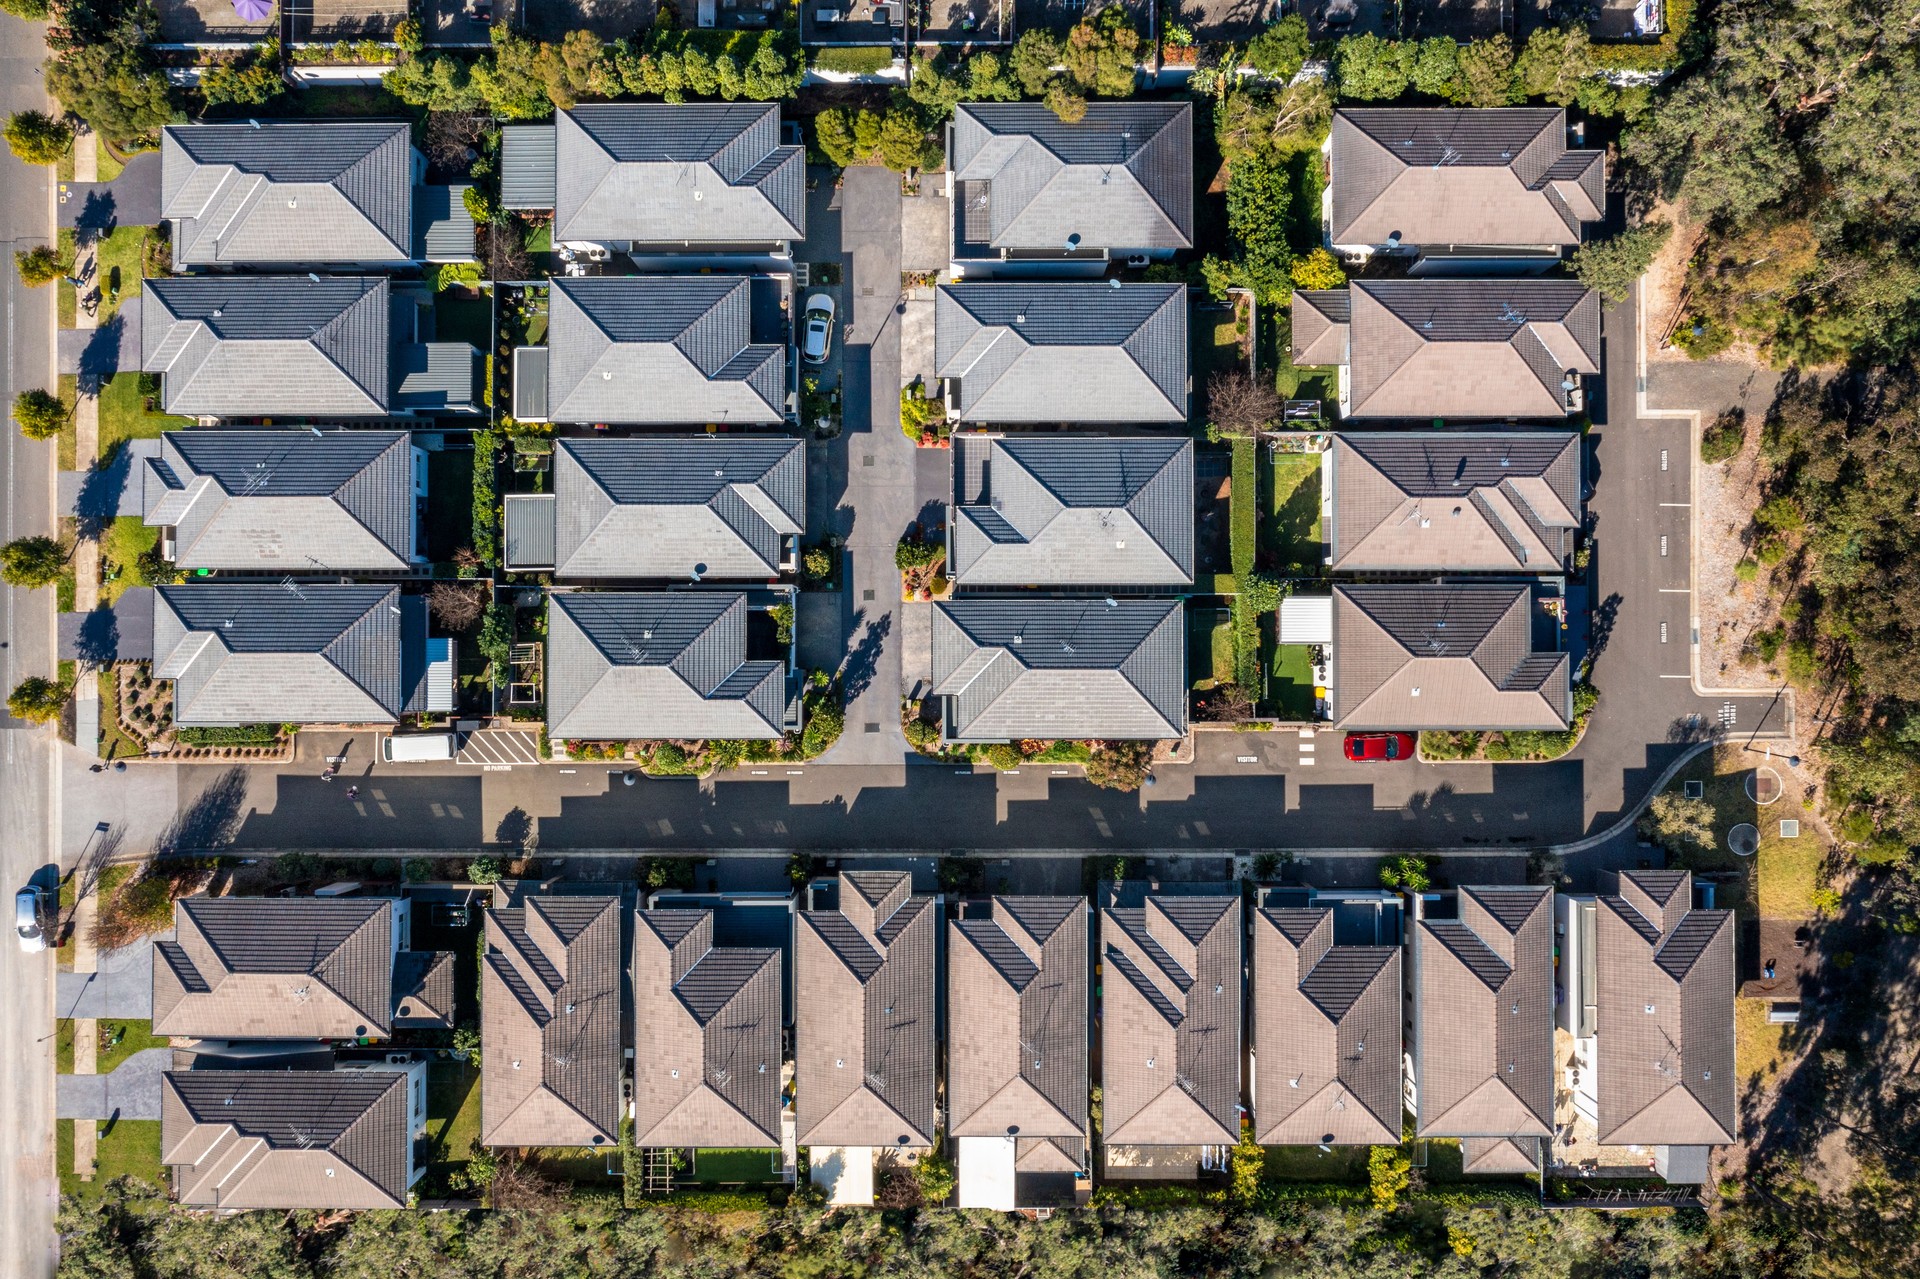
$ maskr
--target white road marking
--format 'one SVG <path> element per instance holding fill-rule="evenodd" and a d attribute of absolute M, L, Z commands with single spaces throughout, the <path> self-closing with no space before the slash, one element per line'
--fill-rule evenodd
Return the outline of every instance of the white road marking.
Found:
<path fill-rule="evenodd" d="M 1258 756 L 1251 756 L 1243 755 L 1237 757 L 1237 762 L 1249 764 L 1257 764 L 1261 761 Z"/>
<path fill-rule="evenodd" d="M 1665 679 L 1676 679 L 1680 680 L 1691 679 L 1690 675 L 1682 674 L 1676 675 L 1668 674 L 1664 674 L 1658 677 Z"/>
<path fill-rule="evenodd" d="M 1301 766 L 1313 766 L 1316 762 L 1315 758 L 1308 756 L 1303 756 L 1299 762 Z"/>
<path fill-rule="evenodd" d="M 1663 502 L 1658 505 L 1667 508 L 1672 508 L 1691 509 L 1692 504 L 1688 502 Z"/>
<path fill-rule="evenodd" d="M 1691 594 L 1690 588 L 1659 588 L 1659 593 Z"/>

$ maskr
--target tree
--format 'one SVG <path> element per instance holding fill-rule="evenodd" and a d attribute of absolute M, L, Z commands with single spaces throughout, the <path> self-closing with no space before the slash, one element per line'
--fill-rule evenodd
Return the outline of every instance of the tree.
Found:
<path fill-rule="evenodd" d="M 1621 301 L 1630 296 L 1633 285 L 1646 271 L 1673 233 L 1671 223 L 1656 221 L 1635 227 L 1603 240 L 1590 242 L 1576 249 L 1570 265 L 1581 280 L 1608 301 Z"/>
<path fill-rule="evenodd" d="M 551 95 L 551 86 L 558 80 L 564 96 L 564 80 L 557 72 L 557 57 L 549 46 L 529 39 L 502 25 L 492 28 L 492 51 L 474 63 L 470 77 L 482 101 L 497 115 L 510 120 L 544 119 L 552 114 L 556 101 Z M 563 105 L 572 106 L 570 98 Z"/>
<path fill-rule="evenodd" d="M 1417 854 L 1403 854 L 1384 859 L 1380 864 L 1379 875 L 1383 887 L 1418 892 L 1423 891 L 1430 886 L 1431 881 L 1425 859 Z"/>
<path fill-rule="evenodd" d="M 30 536 L 17 539 L 0 547 L 0 580 L 17 587 L 36 588 L 51 584 L 60 577 L 67 563 L 67 554 L 55 539 L 44 536 Z"/>
<path fill-rule="evenodd" d="M 71 263 L 60 255 L 54 247 L 44 245 L 15 253 L 16 265 L 23 283 L 30 287 L 41 287 L 63 277 L 71 268 Z"/>
<path fill-rule="evenodd" d="M 1409 73 L 1412 87 L 1420 93 L 1452 99 L 1458 95 L 1460 88 L 1460 45 L 1449 37 L 1433 37 L 1419 41 L 1412 58 Z"/>
<path fill-rule="evenodd" d="M 1504 34 L 1461 46 L 1458 54 L 1461 76 L 1461 97 L 1469 105 L 1483 108 L 1505 106 L 1514 101 L 1514 57 L 1511 42 Z"/>
<path fill-rule="evenodd" d="M 67 421 L 69 409 L 59 397 L 40 389 L 30 389 L 17 394 L 13 408 L 13 415 L 23 434 L 29 439 L 42 440 L 51 438 L 59 433 Z"/>
<path fill-rule="evenodd" d="M 945 1205 L 952 1197 L 957 1185 L 957 1174 L 953 1162 L 947 1155 L 941 1141 L 941 1135 L 936 1132 L 932 1150 L 922 1156 L 915 1170 L 920 1198 L 926 1204 L 936 1206 Z"/>
<path fill-rule="evenodd" d="M 270 102 L 286 89 L 279 68 L 279 50 L 277 41 L 268 40 L 255 51 L 236 60 L 216 63 L 207 68 L 201 79 L 200 88 L 210 107 L 228 104 L 258 105 Z"/>
<path fill-rule="evenodd" d="M 1340 41 L 1334 60 L 1334 78 L 1340 98 L 1372 101 L 1393 99 L 1404 93 L 1410 80 L 1411 70 L 1407 47 L 1371 34 L 1348 37 Z"/>
<path fill-rule="evenodd" d="M 0 9 L 28 22 L 45 21 L 49 15 L 49 6 L 46 0 L 0 0 Z"/>
<path fill-rule="evenodd" d="M 1030 98 L 1041 98 L 1057 74 L 1053 68 L 1061 61 L 1062 49 L 1059 41 L 1045 30 L 1037 27 L 1023 33 L 1010 52 L 1007 70 L 1023 95 Z"/>
<path fill-rule="evenodd" d="M 1248 43 L 1244 56 L 1246 63 L 1268 79 L 1290 81 L 1301 69 L 1308 57 L 1310 45 L 1307 23 L 1301 15 L 1294 12 L 1270 24 Z"/>
<path fill-rule="evenodd" d="M 1541 98 L 1555 105 L 1565 106 L 1574 102 L 1579 92 L 1579 85 L 1594 74 L 1590 37 L 1585 27 L 1572 25 L 1564 27 L 1542 27 L 1533 33 L 1513 63 L 1512 72 L 1525 98 Z"/>
<path fill-rule="evenodd" d="M 1064 123 L 1070 124 L 1077 123 L 1084 119 L 1087 111 L 1087 100 L 1074 90 L 1065 79 L 1057 80 L 1047 87 L 1044 100 L 1046 106 Z"/>
<path fill-rule="evenodd" d="M 1222 438 L 1246 438 L 1256 436 L 1280 418 L 1282 406 L 1280 399 L 1270 380 L 1255 378 L 1242 368 L 1232 368 L 1213 373 L 1206 383 L 1206 402 L 1209 423 Z"/>
<path fill-rule="evenodd" d="M 29 110 L 12 114 L 5 128 L 5 136 L 10 149 L 23 163 L 40 165 L 57 163 L 67 152 L 72 142 L 72 129 L 63 119 L 43 112 Z"/>
<path fill-rule="evenodd" d="M 38 677 L 28 677 L 15 687 L 7 701 L 8 712 L 15 718 L 36 723 L 50 722 L 59 718 L 71 693 L 71 688 L 66 683 L 53 681 Z"/>
<path fill-rule="evenodd" d="M 937 162 L 932 156 L 926 129 L 912 106 L 896 106 L 888 110 L 880 124 L 879 150 L 883 161 L 889 168 L 902 171 Z"/>
<path fill-rule="evenodd" d="M 856 159 L 852 110 L 843 107 L 833 107 L 820 112 L 814 122 L 815 145 L 831 164 L 844 169 Z"/>
<path fill-rule="evenodd" d="M 1636 824 L 1637 834 L 1675 855 L 1696 854 L 1714 848 L 1714 816 L 1712 807 L 1703 799 L 1690 799 L 1669 790 L 1655 796 Z"/>
<path fill-rule="evenodd" d="M 1251 1205 L 1258 1195 L 1265 1168 L 1264 1150 L 1256 1140 L 1252 1120 L 1242 1117 L 1240 1124 L 1240 1139 L 1233 1149 L 1230 1160 L 1230 1193 L 1233 1199 L 1243 1204 Z"/>
<path fill-rule="evenodd" d="M 383 83 L 389 92 L 409 105 L 422 106 L 435 113 L 472 111 L 483 104 L 482 94 L 473 83 L 466 62 L 456 57 L 441 54 L 425 57 L 408 57 L 383 77 Z"/>
<path fill-rule="evenodd" d="M 1289 269 L 1294 287 L 1300 289 L 1338 289 L 1346 284 L 1346 276 L 1337 259 L 1329 250 L 1322 246 L 1313 248 L 1307 255 L 1294 259 Z"/>
<path fill-rule="evenodd" d="M 1087 781 L 1099 787 L 1124 791 L 1137 791 L 1144 784 L 1151 766 L 1152 745 L 1148 742 L 1106 741 L 1093 744 L 1090 758 L 1084 766 Z"/>
<path fill-rule="evenodd" d="M 477 587 L 449 582 L 437 582 L 428 591 L 428 605 L 435 618 L 448 630 L 457 633 L 466 633 L 478 622 L 485 607 L 483 592 Z"/>
<path fill-rule="evenodd" d="M 103 139 L 120 143 L 152 132 L 177 117 L 169 82 L 146 46 L 149 36 L 138 26 L 117 32 L 103 42 L 84 44 L 46 63 L 45 88 L 68 111 L 84 119 Z"/>

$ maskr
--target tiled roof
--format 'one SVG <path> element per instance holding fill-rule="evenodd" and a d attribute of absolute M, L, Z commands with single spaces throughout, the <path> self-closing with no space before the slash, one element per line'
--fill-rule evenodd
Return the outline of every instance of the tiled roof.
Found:
<path fill-rule="evenodd" d="M 403 122 L 307 121 L 170 125 L 161 130 L 161 214 L 171 223 L 175 266 L 398 264 L 412 260 L 412 150 L 408 125 Z"/>
<path fill-rule="evenodd" d="M 692 590 L 677 592 L 562 592 L 549 597 L 548 726 L 554 738 L 768 739 L 781 737 L 787 699 L 786 665 L 778 660 L 747 659 L 747 603 L 744 594 Z"/>
<path fill-rule="evenodd" d="M 1735 1141 L 1737 1121 L 1733 1013 L 1736 980 L 1733 913 L 1693 910 L 1691 876 L 1684 872 L 1627 871 L 1619 873 L 1619 895 L 1601 896 L 1597 913 L 1597 963 L 1596 1084 L 1599 1142 L 1612 1145 L 1719 1145 Z"/>
<path fill-rule="evenodd" d="M 805 149 L 780 143 L 781 112 L 778 103 L 622 104 L 583 105 L 558 114 L 555 124 L 554 240 L 721 243 L 797 240 L 805 238 Z"/>
<path fill-rule="evenodd" d="M 175 940 L 157 942 L 153 971 L 152 1029 L 156 1035 L 220 1039 L 388 1038 L 391 1034 L 394 956 L 393 903 L 385 898 L 294 899 L 193 897 L 174 903 Z"/>
<path fill-rule="evenodd" d="M 403 571 L 414 555 L 416 517 L 410 437 L 405 431 L 333 431 L 317 437 L 305 430 L 229 431 L 200 429 L 163 434 L 158 454 L 141 466 L 146 523 L 175 529 L 175 564 L 182 569 L 277 570 L 301 574 L 319 571 Z"/>
<path fill-rule="evenodd" d="M 1566 728 L 1571 706 L 1568 655 L 1533 650 L 1530 588 L 1522 584 L 1456 582 L 1437 584 L 1350 584 L 1333 589 L 1334 641 L 1331 654 L 1335 720 L 1347 729 L 1414 730 L 1422 729 L 1557 730 Z"/>
<path fill-rule="evenodd" d="M 954 486 L 950 573 L 961 586 L 1077 585 L 1182 586 L 1192 583 L 1195 527 L 1193 448 L 1192 440 L 1069 437 L 1012 438 L 966 434 L 954 439 Z"/>
<path fill-rule="evenodd" d="M 1554 1070 L 1552 1036 L 1554 957 L 1553 896 L 1546 887 L 1461 887 L 1456 920 L 1422 920 L 1415 929 L 1415 1070 L 1419 1135 L 1502 1138 L 1550 1136 L 1553 1124 Z"/>
<path fill-rule="evenodd" d="M 1241 1068 L 1241 903 L 1235 893 L 1190 898 L 1150 895 L 1143 908 L 1107 908 L 1102 914 L 1100 948 L 1109 976 L 1102 984 L 1103 1139 L 1107 1145 L 1177 1145 L 1231 1143 L 1238 1139 Z"/>
<path fill-rule="evenodd" d="M 778 949 L 716 947 L 713 943 L 714 911 L 689 909 L 639 911 L 633 961 L 635 1005 L 634 1144 L 641 1147 L 751 1148 L 777 1146 L 780 1140 L 780 1084 L 783 1046 L 781 957 Z"/>
<path fill-rule="evenodd" d="M 534 896 L 519 908 L 489 910 L 486 917 L 486 947 L 481 966 L 481 1026 L 483 1053 L 480 1140 L 490 1146 L 612 1146 L 619 1138 L 623 1049 L 621 1042 L 623 976 L 621 911 L 616 897 Z"/>
<path fill-rule="evenodd" d="M 1333 436 L 1331 465 L 1333 517 L 1329 524 L 1329 551 L 1335 572 L 1490 571 L 1556 573 L 1564 570 L 1582 519 L 1581 437 L 1567 430 L 1432 434 L 1341 432 Z"/>
<path fill-rule="evenodd" d="M 144 371 L 162 373 L 162 409 L 186 416 L 258 416 L 294 414 L 357 417 L 385 415 L 390 403 L 389 290 L 385 277 L 223 276 L 148 279 L 140 312 Z"/>
<path fill-rule="evenodd" d="M 949 1014 L 948 1089 L 951 1137 L 1071 1138 L 1077 1159 L 1086 1132 L 1088 1089 L 1088 908 L 1085 898 L 995 897 L 991 917 L 958 918 L 950 923 L 948 950 Z"/>
<path fill-rule="evenodd" d="M 1257 1069 L 1253 1116 L 1256 1139 L 1266 1145 L 1397 1143 L 1401 1134 L 1401 968 L 1397 947 L 1335 945 L 1333 911 L 1328 907 L 1266 909 L 1255 913 L 1253 1035 Z"/>
<path fill-rule="evenodd" d="M 1185 422 L 1188 410 L 1187 302 L 1184 285 L 1039 281 L 947 284 L 937 288 L 935 309 L 936 371 L 957 393 L 959 419 L 979 423 L 1068 422 Z"/>
<path fill-rule="evenodd" d="M 1474 1175 L 1521 1175 L 1538 1172 L 1541 1164 L 1539 1137 L 1469 1138 L 1461 1141 L 1462 1172 Z"/>
<path fill-rule="evenodd" d="M 965 239 L 999 249 L 1065 249 L 1070 242 L 1078 249 L 1179 249 L 1193 246 L 1192 104 L 1158 102 L 1092 102 L 1080 122 L 1068 123 L 1040 103 L 964 103 L 955 110 L 950 165 L 966 205 Z"/>
<path fill-rule="evenodd" d="M 1030 738 L 1170 739 L 1184 735 L 1186 723 L 1186 632 L 1184 608 L 1179 600 L 1107 600 L 959 598 L 936 605 L 933 624 L 933 695 L 942 699 L 944 732 L 949 740 L 994 742 Z"/>
<path fill-rule="evenodd" d="M 393 1024 L 398 1028 L 451 1028 L 455 1023 L 455 955 L 451 952 L 426 952 L 404 951 L 395 956 L 393 972 Z"/>
<path fill-rule="evenodd" d="M 575 578 L 690 578 L 697 571 L 703 580 L 762 579 L 779 576 L 784 542 L 804 531 L 806 458 L 802 440 L 729 435 L 705 439 L 579 439 L 558 441 L 554 466 L 556 574 Z"/>
<path fill-rule="evenodd" d="M 402 618 L 398 588 L 356 585 L 198 582 L 157 588 L 154 627 L 155 677 L 174 680 L 175 721 L 183 726 L 267 723 L 378 723 L 394 721 L 406 706 L 409 691 L 403 668 Z"/>
<path fill-rule="evenodd" d="M 408 1207 L 412 1135 L 407 1074 L 397 1071 L 204 1070 L 167 1072 L 162 1079 L 160 1159 L 173 1171 L 175 1199 L 185 1206 L 227 1209 L 395 1209 Z"/>
<path fill-rule="evenodd" d="M 911 895 L 909 876 L 892 872 L 841 872 L 837 911 L 802 911 L 795 919 L 796 1074 L 803 1082 L 795 1098 L 799 1145 L 923 1146 L 931 1143 L 935 1124 L 936 1051 L 935 1010 L 936 909 L 933 898 Z"/>
<path fill-rule="evenodd" d="M 711 275 L 556 278 L 551 287 L 547 415 L 554 422 L 668 424 L 771 424 L 783 421 L 786 389 L 785 346 L 752 342 L 749 278 Z"/>
<path fill-rule="evenodd" d="M 1395 236 L 1406 246 L 1578 245 L 1583 223 L 1602 221 L 1606 204 L 1606 171 L 1604 151 L 1567 149 L 1566 110 L 1558 108 L 1451 109 L 1433 108 L 1343 108 L 1334 114 L 1329 162 L 1332 184 L 1330 239 L 1342 245 L 1380 245 Z"/>

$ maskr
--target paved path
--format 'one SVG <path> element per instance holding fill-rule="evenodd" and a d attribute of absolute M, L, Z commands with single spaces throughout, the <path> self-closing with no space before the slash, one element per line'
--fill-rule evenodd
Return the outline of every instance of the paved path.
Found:
<path fill-rule="evenodd" d="M 113 1118 L 141 1120 L 161 1119 L 161 1083 L 163 1074 L 171 1068 L 172 1048 L 150 1048 L 132 1054 L 108 1074 L 61 1075 L 56 1078 L 56 1118 L 83 1121 Z"/>

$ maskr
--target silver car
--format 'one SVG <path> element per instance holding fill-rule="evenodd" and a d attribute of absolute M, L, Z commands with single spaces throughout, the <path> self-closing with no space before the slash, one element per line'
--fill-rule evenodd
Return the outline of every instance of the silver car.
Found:
<path fill-rule="evenodd" d="M 835 313 L 834 299 L 826 293 L 815 293 L 808 297 L 802 320 L 800 347 L 801 358 L 807 363 L 818 364 L 825 362 L 830 351 Z"/>
<path fill-rule="evenodd" d="M 46 949 L 47 942 L 45 923 L 45 893 L 39 886 L 29 885 L 17 891 L 15 902 L 15 927 L 20 946 L 26 953 L 36 953 Z"/>

